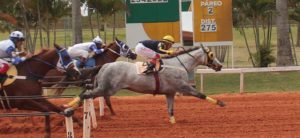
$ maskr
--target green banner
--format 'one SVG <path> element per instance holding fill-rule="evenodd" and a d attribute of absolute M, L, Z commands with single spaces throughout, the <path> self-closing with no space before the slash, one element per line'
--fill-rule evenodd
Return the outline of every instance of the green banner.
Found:
<path fill-rule="evenodd" d="M 127 18 L 127 23 L 140 23 L 159 22 L 174 22 L 179 20 L 179 0 L 126 0 L 126 2 L 128 9 Z"/>
<path fill-rule="evenodd" d="M 191 4 L 191 0 L 182 0 L 182 11 L 188 11 L 189 8 Z"/>

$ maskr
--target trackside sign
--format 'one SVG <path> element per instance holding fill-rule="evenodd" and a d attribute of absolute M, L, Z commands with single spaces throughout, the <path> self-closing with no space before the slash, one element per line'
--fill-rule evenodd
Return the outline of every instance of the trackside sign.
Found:
<path fill-rule="evenodd" d="M 193 15 L 194 21 L 193 19 L 194 25 L 194 42 L 195 44 L 200 43 L 205 43 L 208 45 L 232 45 L 232 1 L 230 0 L 194 0 L 193 3 L 193 9 L 194 13 Z"/>

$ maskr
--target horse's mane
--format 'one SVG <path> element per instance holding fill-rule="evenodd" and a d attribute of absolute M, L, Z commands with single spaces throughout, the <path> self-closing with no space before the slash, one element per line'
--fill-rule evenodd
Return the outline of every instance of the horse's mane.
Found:
<path fill-rule="evenodd" d="M 30 58 L 26 60 L 24 60 L 26 61 L 19 64 L 21 64 L 32 61 L 32 59 L 37 57 L 41 55 L 46 53 L 47 52 L 51 50 L 49 49 L 41 49 L 39 53 L 35 54 Z"/>
<path fill-rule="evenodd" d="M 162 57 L 162 59 L 167 59 L 175 57 L 180 55 L 183 54 L 196 50 L 200 48 L 201 47 L 195 47 L 187 49 L 185 49 L 182 47 L 180 47 L 182 50 L 175 51 L 175 54 L 170 55 Z"/>
<path fill-rule="evenodd" d="M 31 57 L 36 57 L 41 55 L 51 50 L 49 49 L 41 49 L 39 53 L 38 53 Z"/>

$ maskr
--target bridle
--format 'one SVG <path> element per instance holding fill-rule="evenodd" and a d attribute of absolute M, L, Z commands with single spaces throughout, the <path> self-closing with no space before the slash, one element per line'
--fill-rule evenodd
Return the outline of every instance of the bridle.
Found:
<path fill-rule="evenodd" d="M 207 66 L 211 65 L 213 62 L 213 54 L 208 48 L 203 46 L 202 44 L 201 47 L 204 53 L 205 52 L 207 54 L 207 58 L 206 65 Z M 179 58 L 178 56 L 175 56 L 178 61 L 180 62 L 181 66 L 183 66 L 186 71 L 188 72 L 187 68 L 185 67 L 183 63 Z M 193 58 L 193 59 L 197 61 L 198 59 L 196 58 L 188 52 L 187 52 L 183 54 L 186 54 Z M 178 47 L 184 50 L 182 51 L 187 51 L 182 47 Z"/>
<path fill-rule="evenodd" d="M 110 48 L 107 49 L 109 50 L 113 53 L 119 56 L 127 57 L 129 53 L 130 49 L 131 48 L 126 49 L 125 46 L 126 48 L 126 44 L 120 41 L 120 44 L 116 39 L 115 42 L 119 48 L 120 52 L 119 53 Z"/>

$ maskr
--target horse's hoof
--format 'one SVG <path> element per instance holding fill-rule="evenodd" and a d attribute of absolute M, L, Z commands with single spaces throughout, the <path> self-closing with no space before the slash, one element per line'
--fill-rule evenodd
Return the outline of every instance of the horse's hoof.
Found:
<path fill-rule="evenodd" d="M 115 112 L 111 112 L 111 114 L 112 116 L 116 116 L 116 113 Z"/>
<path fill-rule="evenodd" d="M 64 110 L 64 115 L 67 117 L 71 117 L 74 113 L 74 109 L 70 108 L 68 108 Z"/>
<path fill-rule="evenodd" d="M 171 119 L 169 120 L 171 124 L 175 124 L 176 122 L 175 117 L 173 116 L 169 118 Z"/>
<path fill-rule="evenodd" d="M 218 100 L 217 103 L 220 107 L 225 107 L 227 105 L 222 101 Z"/>
<path fill-rule="evenodd" d="M 83 93 L 79 96 L 80 98 L 80 100 L 87 99 L 91 98 L 93 96 L 88 95 L 84 93 Z"/>

